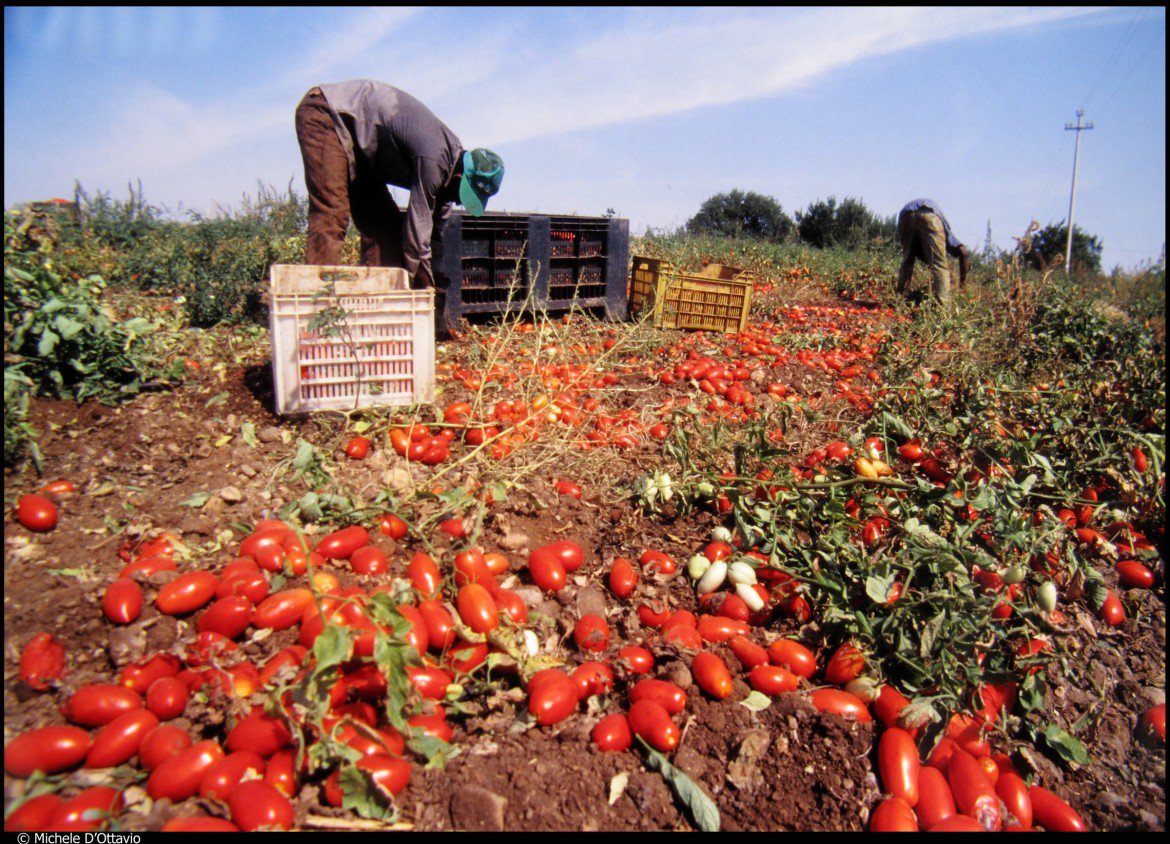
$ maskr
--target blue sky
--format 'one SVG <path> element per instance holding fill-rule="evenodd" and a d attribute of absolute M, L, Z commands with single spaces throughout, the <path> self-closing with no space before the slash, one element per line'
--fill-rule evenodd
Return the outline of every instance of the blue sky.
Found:
<path fill-rule="evenodd" d="M 424 101 L 469 147 L 488 146 L 504 157 L 507 176 L 490 210 L 600 216 L 613 207 L 635 234 L 681 227 L 709 196 L 738 188 L 773 196 L 791 215 L 819 199 L 857 197 L 881 215 L 893 215 L 910 199 L 926 195 L 940 203 L 960 239 L 979 250 L 990 230 L 994 245 L 1008 248 L 1033 218 L 1044 224 L 1067 219 L 1076 133 L 1063 129 L 1082 107 L 1094 130 L 1082 133 L 1075 222 L 1104 241 L 1104 266 L 1131 268 L 1162 255 L 1165 241 L 1165 11 L 1163 7 L 838 8 L 834 7 L 638 8 L 4 8 L 4 205 L 72 194 L 74 182 L 123 200 L 140 180 L 146 201 L 178 214 L 236 207 L 261 184 L 304 191 L 292 111 L 307 89 L 320 82 L 362 77 L 393 83 Z"/>

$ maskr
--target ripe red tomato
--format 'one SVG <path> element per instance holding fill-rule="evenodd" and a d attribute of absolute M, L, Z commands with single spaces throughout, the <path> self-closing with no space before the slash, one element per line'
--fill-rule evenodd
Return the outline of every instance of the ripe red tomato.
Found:
<path fill-rule="evenodd" d="M 640 646 L 630 645 L 619 649 L 617 657 L 617 664 L 633 674 L 644 674 L 652 670 L 655 664 L 655 659 L 650 651 Z"/>
<path fill-rule="evenodd" d="M 369 534 L 365 527 L 358 525 L 353 525 L 325 535 L 314 549 L 327 559 L 348 559 L 357 549 L 369 544 Z"/>
<path fill-rule="evenodd" d="M 917 805 L 919 797 L 918 777 L 920 764 L 917 746 L 912 735 L 907 731 L 897 727 L 890 727 L 884 731 L 879 741 L 878 752 L 879 771 L 882 784 L 886 792 L 897 798 L 901 798 L 911 808 Z"/>
<path fill-rule="evenodd" d="M 122 685 L 112 684 L 91 684 L 80 688 L 71 696 L 62 708 L 62 713 L 69 721 L 82 726 L 104 726 L 126 712 L 142 709 L 144 705 L 142 697 L 136 692 Z"/>
<path fill-rule="evenodd" d="M 85 767 L 90 768 L 116 767 L 127 762 L 138 752 L 145 736 L 159 725 L 159 718 L 153 713 L 144 709 L 128 712 L 116 718 L 100 730 L 94 737 L 93 744 L 86 757 Z"/>
<path fill-rule="evenodd" d="M 846 719 L 854 719 L 862 723 L 868 723 L 873 720 L 865 703 L 855 696 L 842 690 L 829 688 L 823 688 L 812 691 L 811 702 L 819 712 L 833 714 Z"/>
<path fill-rule="evenodd" d="M 824 677 L 826 682 L 834 685 L 843 686 L 858 676 L 865 666 L 865 658 L 851 642 L 844 642 L 834 653 L 826 666 Z"/>
<path fill-rule="evenodd" d="M 378 517 L 379 531 L 397 541 L 405 538 L 408 532 L 408 526 L 405 521 L 396 515 L 389 513 Z"/>
<path fill-rule="evenodd" d="M 258 629 L 271 628 L 277 630 L 283 630 L 291 627 L 300 621 L 308 608 L 314 605 L 314 597 L 311 590 L 304 588 L 294 588 L 280 591 L 269 596 L 256 607 L 252 616 L 252 624 Z"/>
<path fill-rule="evenodd" d="M 123 805 L 122 793 L 117 789 L 109 786 L 94 786 L 84 790 L 74 797 L 63 802 L 48 820 L 46 828 L 55 832 L 96 832 L 108 823 L 110 819 L 117 815 Z"/>
<path fill-rule="evenodd" d="M 767 664 L 768 660 L 767 650 L 761 646 L 753 642 L 744 635 L 736 635 L 727 640 L 727 644 L 732 652 L 740 662 L 744 669 L 749 671 L 754 668 Z"/>
<path fill-rule="evenodd" d="M 161 724 L 145 734 L 138 750 L 139 764 L 144 770 L 152 771 L 167 759 L 192 746 L 192 739 L 186 731 L 174 725 Z"/>
<path fill-rule="evenodd" d="M 701 689 L 714 698 L 722 700 L 731 696 L 733 689 L 733 681 L 729 670 L 721 658 L 715 654 L 707 651 L 701 651 L 695 655 L 692 664 L 692 672 L 696 681 Z"/>
<path fill-rule="evenodd" d="M 20 655 L 20 679 L 31 688 L 38 691 L 45 691 L 52 685 L 64 678 L 66 670 L 65 647 L 51 633 L 43 632 L 35 635 L 25 646 Z"/>
<path fill-rule="evenodd" d="M 452 676 L 437 666 L 420 668 L 413 666 L 407 666 L 406 671 L 411 682 L 423 697 L 432 700 L 442 700 L 446 695 L 447 688 L 453 681 Z"/>
<path fill-rule="evenodd" d="M 882 685 L 874 705 L 874 712 L 880 722 L 887 728 L 900 726 L 899 717 L 902 711 L 911 702 L 901 692 L 891 685 Z"/>
<path fill-rule="evenodd" d="M 208 833 L 223 832 L 240 832 L 239 828 L 234 824 L 224 819 L 207 816 L 198 816 L 194 817 L 174 818 L 165 823 L 161 831 L 168 832 Z"/>
<path fill-rule="evenodd" d="M 609 585 L 615 596 L 621 599 L 629 598 L 633 593 L 637 585 L 638 575 L 627 558 L 617 557 L 613 561 L 609 577 Z"/>
<path fill-rule="evenodd" d="M 1085 832 L 1088 828 L 1080 815 L 1065 801 L 1050 791 L 1037 785 L 1029 787 L 1034 823 L 1051 832 Z"/>
<path fill-rule="evenodd" d="M 551 552 L 560 562 L 568 574 L 577 570 L 582 564 L 584 560 L 584 552 L 580 545 L 574 542 L 566 540 L 562 540 L 543 546 L 541 550 Z"/>
<path fill-rule="evenodd" d="M 1014 823 L 1026 829 L 1031 828 L 1033 820 L 1032 802 L 1027 784 L 1019 775 L 1012 771 L 1002 771 L 999 775 L 995 785 L 996 794 L 1000 798 L 1010 817 L 1004 820 L 1010 820 L 1014 819 Z"/>
<path fill-rule="evenodd" d="M 629 749 L 632 744 L 633 735 L 626 714 L 618 712 L 608 715 L 598 722 L 591 732 L 591 737 L 600 750 L 604 752 L 619 752 Z"/>
<path fill-rule="evenodd" d="M 368 454 L 370 446 L 370 442 L 369 438 L 362 436 L 355 436 L 349 440 L 345 448 L 345 453 L 348 458 L 356 460 L 364 459 Z"/>
<path fill-rule="evenodd" d="M 223 759 L 207 770 L 200 782 L 198 793 L 201 798 L 225 801 L 248 772 L 252 771 L 256 776 L 265 774 L 265 761 L 253 751 L 238 751 L 227 754 Z"/>
<path fill-rule="evenodd" d="M 999 799 L 992 784 L 976 758 L 962 749 L 956 749 L 950 759 L 947 769 L 947 779 L 959 813 L 976 819 L 986 831 L 994 831 L 1002 828 L 1002 819 L 999 807 Z"/>
<path fill-rule="evenodd" d="M 784 667 L 764 664 L 760 664 L 751 668 L 748 678 L 749 683 L 753 689 L 767 695 L 773 696 L 794 691 L 799 687 L 799 677 Z"/>
<path fill-rule="evenodd" d="M 687 698 L 686 692 L 675 684 L 668 681 L 655 678 L 649 678 L 637 682 L 630 691 L 629 698 L 632 702 L 644 700 L 651 700 L 662 706 L 671 715 L 679 714 L 685 709 Z"/>
<path fill-rule="evenodd" d="M 103 612 L 110 621 L 116 624 L 130 624 L 140 616 L 144 601 L 143 591 L 137 582 L 129 578 L 119 578 L 111 583 L 107 588 L 103 596 Z"/>
<path fill-rule="evenodd" d="M 914 809 L 922 828 L 928 828 L 955 815 L 957 811 L 952 793 L 943 772 L 934 767 L 920 766 L 918 777 L 919 800 Z"/>
<path fill-rule="evenodd" d="M 165 615 L 182 615 L 192 612 L 208 603 L 214 595 L 218 586 L 218 580 L 214 574 L 204 569 L 184 574 L 162 587 L 156 597 L 156 607 Z"/>
<path fill-rule="evenodd" d="M 366 545 L 354 551 L 349 558 L 352 570 L 358 575 L 380 575 L 389 572 L 389 560 L 387 554 L 376 546 Z"/>
<path fill-rule="evenodd" d="M 46 497 L 35 493 L 29 493 L 21 497 L 17 503 L 16 517 L 20 524 L 29 530 L 36 532 L 46 532 L 55 528 L 58 522 L 58 511 L 56 505 Z"/>
<path fill-rule="evenodd" d="M 534 583 L 546 592 L 557 592 L 566 585 L 566 571 L 564 565 L 556 554 L 545 548 L 538 548 L 529 555 L 529 571 Z"/>
<path fill-rule="evenodd" d="M 1140 561 L 1129 559 L 1119 561 L 1115 567 L 1121 583 L 1128 588 L 1151 588 L 1155 582 L 1155 577 L 1152 571 Z"/>
<path fill-rule="evenodd" d="M 149 795 L 156 800 L 167 798 L 175 803 L 184 800 L 197 794 L 204 775 L 215 765 L 223 759 L 225 754 L 217 741 L 205 740 L 196 743 L 172 755 L 154 767 L 147 781 L 146 788 Z"/>
<path fill-rule="evenodd" d="M 521 596 L 513 591 L 499 587 L 493 597 L 499 610 L 507 615 L 516 625 L 525 625 L 529 619 L 528 608 Z"/>
<path fill-rule="evenodd" d="M 529 697 L 528 709 L 539 725 L 546 726 L 558 723 L 566 718 L 576 710 L 578 702 L 578 687 L 569 676 L 557 669 L 550 669 L 545 672 L 539 672 L 530 681 L 528 689 Z"/>
<path fill-rule="evenodd" d="M 186 709 L 190 694 L 190 691 L 185 683 L 174 677 L 163 677 L 152 683 L 147 692 L 145 700 L 147 709 L 154 714 L 163 722 L 181 716 Z"/>
<path fill-rule="evenodd" d="M 5 770 L 12 776 L 26 778 L 38 770 L 48 774 L 56 773 L 76 766 L 86 758 L 91 746 L 91 739 L 86 731 L 77 727 L 53 725 L 34 729 L 20 734 L 6 745 L 4 751 Z"/>
<path fill-rule="evenodd" d="M 787 668 L 795 674 L 806 679 L 811 679 L 816 670 L 816 662 L 814 654 L 806 647 L 798 642 L 788 639 L 780 639 L 772 642 L 768 648 L 769 659 L 774 664 Z"/>
<path fill-rule="evenodd" d="M 454 558 L 455 583 L 458 588 L 470 583 L 477 583 L 487 588 L 494 582 L 494 577 L 487 565 L 485 557 L 481 549 L 476 546 L 457 553 Z"/>
<path fill-rule="evenodd" d="M 250 710 L 227 734 L 225 744 L 229 752 L 252 751 L 266 758 L 291 745 L 292 737 L 287 726 L 278 718 L 266 714 L 262 708 L 257 707 Z"/>
<path fill-rule="evenodd" d="M 436 595 L 440 587 L 442 578 L 436 563 L 430 556 L 422 552 L 416 552 L 408 565 L 408 574 L 415 589 L 425 598 Z"/>
<path fill-rule="evenodd" d="M 870 817 L 869 832 L 918 832 L 918 820 L 911 806 L 896 795 L 885 800 L 876 807 Z"/>
<path fill-rule="evenodd" d="M 558 480 L 555 485 L 554 489 L 557 494 L 570 497 L 577 499 L 581 499 L 582 495 L 582 489 L 578 483 L 566 480 Z"/>
<path fill-rule="evenodd" d="M 253 603 L 244 595 L 236 594 L 221 598 L 213 603 L 198 618 L 196 625 L 198 632 L 212 631 L 230 639 L 237 637 L 245 631 L 251 622 L 253 613 Z"/>
<path fill-rule="evenodd" d="M 7 815 L 4 822 L 4 832 L 42 832 L 49 829 L 48 823 L 58 809 L 64 802 L 56 793 L 48 793 L 24 801 Z"/>
<path fill-rule="evenodd" d="M 644 740 L 653 748 L 663 753 L 671 753 L 678 745 L 681 733 L 678 727 L 671 719 L 669 712 L 657 701 L 649 699 L 641 699 L 632 703 L 627 717 L 631 731 Z"/>
<path fill-rule="evenodd" d="M 263 780 L 253 779 L 239 783 L 226 799 L 234 823 L 243 831 L 248 832 L 264 829 L 291 830 L 295 817 L 294 809 L 288 798 L 272 785 Z"/>
<path fill-rule="evenodd" d="M 476 633 L 485 634 L 499 626 L 499 611 L 492 597 L 486 588 L 478 583 L 468 583 L 460 588 L 456 600 L 457 608 L 464 623 Z"/>
<path fill-rule="evenodd" d="M 1126 615 L 1124 607 L 1117 595 L 1111 590 L 1109 590 L 1106 598 L 1099 611 L 1099 615 L 1108 625 L 1116 627 L 1125 621 Z"/>
<path fill-rule="evenodd" d="M 597 652 L 603 651 L 608 647 L 610 632 L 609 625 L 603 617 L 592 614 L 586 614 L 579 619 L 575 627 L 573 636 L 577 647 L 584 651 Z"/>
<path fill-rule="evenodd" d="M 1154 706 L 1147 711 L 1140 717 L 1140 725 L 1146 730 L 1163 743 L 1165 743 L 1165 703 Z"/>
<path fill-rule="evenodd" d="M 290 749 L 276 752 L 269 760 L 264 773 L 264 780 L 287 797 L 292 798 L 297 792 L 299 787 L 296 768 L 296 751 Z M 404 742 L 400 749 L 405 750 Z M 400 733 L 397 738 L 401 739 Z"/>

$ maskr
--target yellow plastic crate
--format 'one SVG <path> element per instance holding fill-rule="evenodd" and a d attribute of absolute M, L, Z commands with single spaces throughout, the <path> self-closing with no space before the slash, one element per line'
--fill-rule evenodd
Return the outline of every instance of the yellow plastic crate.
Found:
<path fill-rule="evenodd" d="M 677 271 L 668 260 L 633 256 L 630 289 L 630 314 L 635 317 L 652 310 L 654 324 L 662 328 L 707 330 L 735 333 L 745 330 L 755 278 L 753 273 L 721 264 L 711 264 L 695 274 Z"/>
<path fill-rule="evenodd" d="M 346 410 L 373 405 L 404 405 L 434 402 L 434 290 L 410 290 L 408 273 L 403 269 L 298 265 L 272 265 L 270 285 L 270 315 L 276 412 L 280 414 L 307 413 L 322 410 Z M 322 322 L 319 315 L 328 308 L 332 317 Z"/>

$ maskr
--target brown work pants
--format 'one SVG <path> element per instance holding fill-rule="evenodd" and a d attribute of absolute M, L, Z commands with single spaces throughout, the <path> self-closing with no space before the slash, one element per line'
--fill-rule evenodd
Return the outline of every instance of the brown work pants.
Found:
<path fill-rule="evenodd" d="M 915 260 L 920 260 L 928 266 L 931 274 L 933 294 L 939 302 L 946 303 L 951 300 L 950 272 L 947 258 L 945 230 L 941 219 L 928 209 L 923 208 L 900 215 L 898 222 L 898 235 L 903 254 L 898 280 L 898 292 L 905 295 L 911 279 Z"/>
<path fill-rule="evenodd" d="M 302 153 L 309 204 L 305 263 L 312 265 L 341 265 L 345 234 L 351 217 L 361 236 L 361 262 L 363 266 L 405 267 L 402 245 L 405 216 L 393 199 L 386 184 L 366 175 L 359 155 L 354 180 L 350 180 L 347 158 L 335 126 L 332 112 L 320 88 L 312 88 L 296 108 L 295 122 L 297 136 Z"/>

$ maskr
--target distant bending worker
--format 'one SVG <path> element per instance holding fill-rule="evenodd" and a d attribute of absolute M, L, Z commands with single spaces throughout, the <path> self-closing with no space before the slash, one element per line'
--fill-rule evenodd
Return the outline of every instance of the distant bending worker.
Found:
<path fill-rule="evenodd" d="M 921 261 L 930 268 L 933 294 L 939 302 L 946 303 L 951 299 L 950 274 L 947 255 L 958 256 L 960 276 L 959 287 L 965 286 L 968 268 L 969 251 L 954 235 L 950 226 L 940 208 L 930 199 L 915 199 L 902 208 L 898 220 L 898 235 L 903 254 L 897 285 L 898 293 L 905 295 L 912 276 L 915 258 Z"/>
<path fill-rule="evenodd" d="M 398 88 L 371 80 L 354 80 L 323 84 L 310 89 L 296 108 L 296 133 L 302 153 L 309 204 L 305 263 L 320 265 L 341 265 L 342 246 L 350 218 L 361 235 L 361 263 L 366 266 L 405 267 L 415 288 L 434 288 L 432 237 L 449 214 L 451 204 L 457 202 L 475 217 L 483 214 L 486 201 L 499 190 L 504 171 L 503 162 L 494 152 L 484 149 L 465 151 L 458 137 L 421 102 Z M 387 184 L 410 190 L 409 203 L 404 214 L 389 192 Z M 443 318 L 443 289 L 436 291 L 437 326 L 441 340 L 450 331 Z"/>

